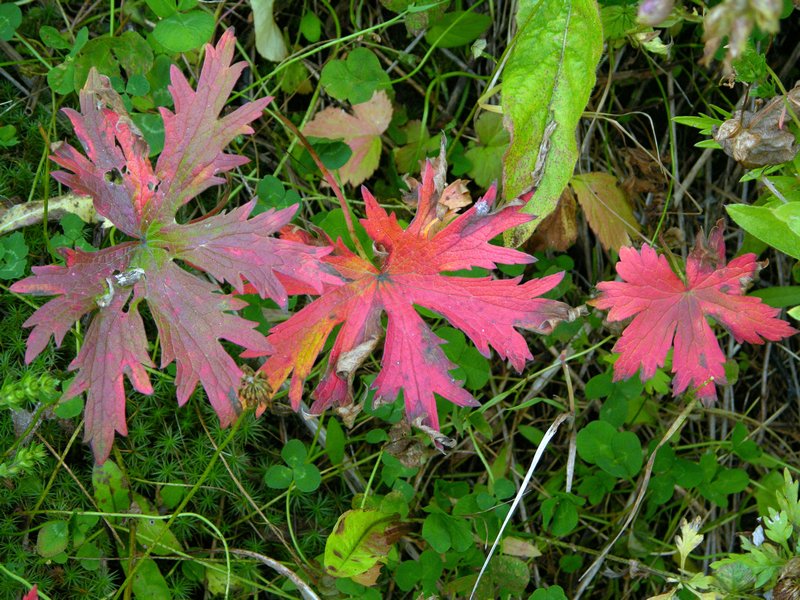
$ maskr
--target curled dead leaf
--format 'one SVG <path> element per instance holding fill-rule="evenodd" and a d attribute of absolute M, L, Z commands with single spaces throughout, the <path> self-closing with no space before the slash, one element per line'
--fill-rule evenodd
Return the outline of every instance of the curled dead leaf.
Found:
<path fill-rule="evenodd" d="M 786 123 L 792 119 L 789 110 L 797 111 L 800 107 L 800 86 L 796 86 L 789 93 L 787 97 L 781 96 L 774 98 L 758 111 L 754 112 L 745 110 L 739 111 L 712 132 L 714 138 L 721 146 L 724 152 L 747 168 L 756 168 L 768 165 L 774 165 L 793 160 L 800 148 L 793 133 L 786 127 Z"/>

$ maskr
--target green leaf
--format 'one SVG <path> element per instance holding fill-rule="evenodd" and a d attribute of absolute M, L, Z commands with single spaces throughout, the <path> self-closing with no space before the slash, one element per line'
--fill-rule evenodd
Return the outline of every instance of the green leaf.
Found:
<path fill-rule="evenodd" d="M 71 48 L 72 44 L 62 36 L 62 34 L 54 27 L 46 25 L 39 28 L 39 36 L 45 46 L 52 49 L 62 50 Z"/>
<path fill-rule="evenodd" d="M 17 231 L 6 237 L 0 238 L 0 279 L 16 279 L 20 277 L 24 274 L 27 264 L 28 249 L 22 232 Z"/>
<path fill-rule="evenodd" d="M 154 60 L 153 52 L 150 46 L 142 36 L 135 32 L 131 31 L 127 31 L 120 36 L 114 39 L 113 48 L 113 52 L 120 65 L 130 77 L 135 74 L 142 76 L 151 70 Z"/>
<path fill-rule="evenodd" d="M 454 11 L 446 14 L 427 30 L 425 37 L 427 42 L 441 48 L 449 48 L 463 46 L 469 44 L 486 32 L 493 22 L 488 14 L 477 13 L 473 11 Z"/>
<path fill-rule="evenodd" d="M 305 493 L 309 493 L 317 490 L 321 484 L 321 474 L 318 468 L 312 464 L 303 464 L 293 469 L 293 476 L 295 484 L 298 490 Z"/>
<path fill-rule="evenodd" d="M 325 167 L 332 170 L 338 169 L 345 165 L 351 157 L 353 153 L 350 147 L 343 141 L 311 137 L 309 141 Z"/>
<path fill-rule="evenodd" d="M 60 95 L 65 95 L 73 91 L 75 87 L 75 69 L 74 64 L 68 62 L 55 66 L 49 70 L 46 77 L 48 85 L 52 91 Z"/>
<path fill-rule="evenodd" d="M 333 465 L 339 465 L 343 462 L 346 441 L 345 434 L 341 426 L 337 420 L 330 417 L 327 421 L 326 451 L 330 460 Z"/>
<path fill-rule="evenodd" d="M 265 473 L 264 479 L 267 486 L 274 489 L 285 489 L 289 487 L 293 480 L 293 471 L 290 469 L 282 465 L 273 465 Z"/>
<path fill-rule="evenodd" d="M 39 530 L 37 537 L 37 553 L 44 558 L 51 558 L 59 554 L 65 550 L 69 542 L 69 527 L 66 521 L 59 520 L 47 521 Z"/>
<path fill-rule="evenodd" d="M 145 0 L 146 3 L 156 16 L 162 19 L 169 17 L 177 12 L 177 6 L 175 0 Z"/>
<path fill-rule="evenodd" d="M 546 588 L 539 588 L 530 596 L 529 600 L 567 600 L 566 594 L 561 586 L 556 585 Z"/>
<path fill-rule="evenodd" d="M 380 89 L 387 89 L 391 87 L 389 76 L 383 70 L 378 59 L 373 52 L 365 48 L 356 48 L 349 54 L 345 60 L 334 60 L 327 63 L 321 72 L 321 82 L 327 93 L 338 100 L 347 100 L 354 104 L 364 103 L 371 99 L 374 92 Z"/>
<path fill-rule="evenodd" d="M 511 134 L 511 142 L 504 159 L 504 193 L 507 198 L 515 198 L 529 191 L 536 185 L 536 191 L 523 210 L 527 213 L 536 215 L 537 219 L 504 234 L 506 243 L 516 246 L 527 240 L 541 221 L 555 209 L 558 199 L 573 173 L 578 154 L 575 131 L 595 82 L 595 69 L 600 57 L 603 45 L 601 25 L 596 2 L 592 0 L 575 0 L 569 3 L 558 0 L 520 0 L 516 20 L 519 30 L 503 75 L 503 113 Z M 543 161 L 536 176 L 538 182 L 533 179 L 538 161 Z M 538 156 L 547 149 L 547 156 Z"/>
<path fill-rule="evenodd" d="M 164 124 L 161 115 L 156 113 L 132 113 L 131 118 L 136 126 L 139 128 L 150 148 L 149 155 L 152 156 L 161 152 L 163 148 L 165 135 L 164 130 Z"/>
<path fill-rule="evenodd" d="M 171 52 L 177 53 L 190 51 L 199 48 L 204 44 L 210 41 L 215 27 L 215 20 L 213 15 L 199 10 L 186 13 L 175 13 L 156 24 L 153 34 L 157 42 Z"/>
<path fill-rule="evenodd" d="M 780 213 L 772 206 L 757 206 L 737 204 L 726 206 L 726 210 L 732 219 L 743 229 L 760 240 L 800 261 L 800 235 L 793 215 L 797 210 L 793 207 Z M 800 208 L 800 202 L 789 203 Z M 790 226 L 790 221 L 794 224 Z"/>
<path fill-rule="evenodd" d="M 489 567 L 488 574 L 497 587 L 516 596 L 520 597 L 524 592 L 530 580 L 530 570 L 525 562 L 519 558 L 505 555 L 497 555 L 491 562 Z"/>
<path fill-rule="evenodd" d="M 397 521 L 397 516 L 373 510 L 355 509 L 344 513 L 338 520 L 326 542 L 324 557 L 324 566 L 327 573 L 335 577 L 352 577 L 363 573 L 373 568 L 377 563 L 385 561 L 395 539 L 391 529 Z"/>
<path fill-rule="evenodd" d="M 54 413 L 58 418 L 65 419 L 70 419 L 80 415 L 83 409 L 84 405 L 83 395 L 78 395 L 65 401 L 61 401 L 55 406 Z"/>
<path fill-rule="evenodd" d="M 579 517 L 576 504 L 572 500 L 569 494 L 557 494 L 556 495 L 543 501 L 541 505 L 541 510 L 544 527 L 550 530 L 552 534 L 558 537 L 566 536 L 574 530 L 578 523 Z"/>
<path fill-rule="evenodd" d="M 620 4 L 607 6 L 603 6 L 601 10 L 601 18 L 604 37 L 611 40 L 624 39 L 628 33 L 635 31 L 639 26 L 637 22 L 637 5 L 632 3 L 630 4 Z"/>
<path fill-rule="evenodd" d="M 299 29 L 301 33 L 306 39 L 308 41 L 315 44 L 321 38 L 321 21 L 314 12 L 305 12 L 302 16 Z"/>
<path fill-rule="evenodd" d="M 781 286 L 762 289 L 753 291 L 748 295 L 760 298 L 767 304 L 776 308 L 785 308 L 797 305 L 800 305 L 800 286 Z"/>
<path fill-rule="evenodd" d="M 145 549 L 152 548 L 152 553 L 161 557 L 183 551 L 182 546 L 173 532 L 168 529 L 166 520 L 156 519 L 136 519 L 136 542 Z M 150 515 L 157 514 L 156 510 L 148 500 L 139 494 L 134 494 L 133 509 L 137 508 L 141 514 Z"/>
<path fill-rule="evenodd" d="M 86 542 L 80 546 L 76 553 L 76 557 L 83 568 L 89 571 L 95 571 L 99 569 L 101 565 L 101 558 L 103 554 L 97 545 L 92 542 Z"/>
<path fill-rule="evenodd" d="M 257 214 L 269 208 L 282 209 L 302 201 L 298 193 L 293 190 L 286 190 L 282 182 L 277 178 L 268 174 L 256 185 L 256 191 L 258 198 L 258 203 L 253 215 Z"/>
<path fill-rule="evenodd" d="M 509 139 L 508 132 L 504 129 L 501 115 L 491 112 L 484 112 L 478 118 L 476 124 L 476 131 L 480 144 L 474 144 L 466 150 L 465 155 L 472 165 L 468 173 L 473 180 L 480 186 L 485 188 L 502 179 L 503 155 L 508 147 Z"/>
<path fill-rule="evenodd" d="M 119 513 L 128 512 L 132 499 L 127 482 L 118 466 L 112 460 L 107 460 L 101 465 L 94 464 L 92 475 L 95 500 L 101 511 Z"/>
<path fill-rule="evenodd" d="M 8 3 L 0 4 L 0 40 L 5 41 L 11 40 L 17 29 L 22 24 L 22 14 L 21 10 L 16 4 Z"/>
<path fill-rule="evenodd" d="M 451 549 L 460 552 L 464 552 L 473 545 L 470 523 L 464 519 L 452 517 L 443 513 L 435 512 L 427 516 L 423 524 L 422 533 L 423 537 L 436 552 L 443 553 Z"/>
<path fill-rule="evenodd" d="M 137 570 L 133 577 L 132 587 L 134 596 L 137 600 L 171 600 L 172 596 L 168 586 L 156 563 L 153 559 L 147 558 L 136 562 Z M 131 563 L 127 560 L 121 560 L 121 564 L 126 574 Z"/>
<path fill-rule="evenodd" d="M 450 371 L 454 378 L 465 382 L 465 387 L 474 390 L 482 389 L 488 382 L 490 375 L 490 366 L 487 360 L 476 348 L 466 343 L 466 338 L 462 332 L 452 327 L 442 327 L 435 330 L 436 335 L 447 341 L 442 347 L 447 357 L 460 368 Z"/>
<path fill-rule="evenodd" d="M 307 455 L 307 451 L 302 441 L 295 439 L 290 439 L 285 444 L 281 452 L 281 456 L 288 465 L 293 468 L 300 466 L 305 463 Z"/>
<path fill-rule="evenodd" d="M 129 77 L 126 87 L 126 93 L 132 96 L 143 96 L 149 93 L 150 89 L 150 84 L 147 78 L 143 75 L 135 73 Z"/>
<path fill-rule="evenodd" d="M 641 445 L 637 436 L 631 432 L 619 432 L 611 425 L 604 421 L 595 421 L 590 423 L 577 434 L 577 450 L 580 457 L 591 464 L 595 464 L 607 473 L 616 477 L 633 478 L 641 469 L 643 461 Z"/>

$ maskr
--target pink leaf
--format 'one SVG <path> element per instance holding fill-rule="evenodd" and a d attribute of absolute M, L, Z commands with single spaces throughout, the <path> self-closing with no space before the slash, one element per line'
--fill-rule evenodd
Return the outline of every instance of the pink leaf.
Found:
<path fill-rule="evenodd" d="M 629 246 L 621 248 L 617 271 L 623 281 L 598 283 L 601 295 L 590 303 L 600 309 L 610 309 L 608 320 L 619 321 L 634 317 L 614 347 L 621 355 L 615 364 L 615 380 L 632 377 L 641 367 L 641 379 L 646 380 L 653 376 L 657 367 L 663 366 L 669 349 L 674 347 L 672 372 L 676 374 L 673 383 L 674 395 L 684 392 L 691 383 L 699 397 L 708 403 L 716 399 L 715 382 L 726 383 L 724 370 L 725 356 L 705 317 L 710 317 L 730 331 L 736 340 L 760 344 L 765 340 L 775 341 L 797 332 L 789 324 L 777 318 L 778 310 L 762 303 L 759 298 L 743 295 L 747 284 L 761 268 L 754 254 L 747 254 L 736 258 L 726 265 L 722 221 L 710 233 L 708 241 L 700 234 L 686 264 L 687 278 L 686 284 L 676 276 L 665 259 L 645 244 L 639 252 Z"/>
<path fill-rule="evenodd" d="M 534 297 L 551 289 L 561 280 L 561 273 L 520 285 L 519 280 L 477 279 L 449 276 L 442 272 L 479 266 L 493 268 L 496 262 L 511 264 L 530 263 L 535 259 L 516 250 L 495 246 L 489 243 L 498 233 L 531 219 L 514 206 L 491 212 L 494 190 L 441 230 L 429 227 L 439 199 L 434 184 L 434 168 L 427 162 L 419 188 L 418 215 L 404 231 L 394 215 L 387 214 L 366 189 L 362 190 L 368 217 L 362 221 L 380 255 L 377 267 L 352 253 L 341 244 L 324 261 L 338 271 L 345 283 L 327 288 L 321 296 L 285 322 L 273 328 L 267 340 L 275 347 L 262 368 L 274 391 L 292 374 L 289 396 L 295 408 L 299 407 L 304 383 L 332 330 L 342 324 L 329 355 L 327 370 L 316 391 L 312 411 L 319 412 L 332 405 L 345 406 L 353 401 L 346 375 L 352 371 L 351 357 L 382 333 L 381 316 L 385 311 L 388 320 L 381 372 L 374 384 L 378 400 L 393 401 L 402 388 L 409 421 L 438 430 L 435 393 L 459 405 L 476 405 L 476 401 L 449 373 L 455 367 L 444 355 L 441 341 L 413 309 L 416 304 L 436 311 L 465 332 L 486 356 L 491 346 L 519 370 L 532 356 L 518 328 L 548 333 L 557 322 L 572 317 L 568 305 Z"/>
<path fill-rule="evenodd" d="M 353 116 L 341 109 L 329 107 L 321 111 L 305 126 L 303 133 L 307 136 L 331 139 L 342 139 L 352 149 L 352 155 L 344 166 L 337 170 L 343 183 L 357 185 L 371 176 L 378 167 L 382 145 L 380 137 L 388 127 L 392 116 L 392 105 L 385 91 L 376 91 L 369 101 L 353 106 Z"/>
<path fill-rule="evenodd" d="M 38 589 L 37 585 L 34 585 L 28 593 L 27 593 L 23 596 L 23 600 L 38 600 L 39 596 L 38 595 Z"/>
<path fill-rule="evenodd" d="M 225 181 L 216 174 L 230 170 L 247 162 L 245 157 L 223 153 L 223 148 L 237 136 L 254 132 L 248 124 L 260 116 L 271 98 L 263 98 L 246 104 L 220 119 L 219 115 L 246 64 L 242 62 L 231 65 L 236 40 L 231 29 L 227 29 L 215 47 L 209 45 L 195 92 L 177 67 L 172 66 L 170 92 L 174 99 L 175 112 L 160 108 L 165 130 L 164 152 L 160 155 L 156 168 L 156 174 L 160 180 L 157 200 L 150 211 L 150 220 L 168 224 L 180 207 L 205 189 Z"/>
<path fill-rule="evenodd" d="M 55 340 L 56 346 L 60 346 L 66 333 L 72 325 L 84 315 L 97 308 L 97 300 L 105 294 L 108 288 L 107 278 L 117 271 L 125 271 L 135 248 L 133 243 L 125 243 L 93 253 L 76 250 L 66 250 L 67 266 L 55 265 L 33 267 L 33 275 L 14 283 L 10 288 L 11 292 L 31 294 L 37 296 L 57 296 L 43 305 L 26 320 L 24 327 L 34 327 L 27 341 L 26 362 L 30 363 L 44 349 L 52 335 Z"/>

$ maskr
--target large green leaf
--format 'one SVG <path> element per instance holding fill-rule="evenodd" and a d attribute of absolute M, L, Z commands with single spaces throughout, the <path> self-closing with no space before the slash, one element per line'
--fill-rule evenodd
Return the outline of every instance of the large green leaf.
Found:
<path fill-rule="evenodd" d="M 595 70 L 602 51 L 602 29 L 596 0 L 520 0 L 516 20 L 519 29 L 503 74 L 502 99 L 505 123 L 511 134 L 511 142 L 504 158 L 504 191 L 507 198 L 513 198 L 537 188 L 523 211 L 537 215 L 537 219 L 506 233 L 506 243 L 516 246 L 525 241 L 545 217 L 552 212 L 573 171 L 578 155 L 575 131 L 596 79 Z"/>
<path fill-rule="evenodd" d="M 732 219 L 743 229 L 758 239 L 783 252 L 795 258 L 800 260 L 800 230 L 798 230 L 798 214 L 800 207 L 800 202 L 790 202 L 785 204 L 778 201 L 773 201 L 761 206 L 756 206 L 739 204 L 726 206 L 726 210 Z"/>

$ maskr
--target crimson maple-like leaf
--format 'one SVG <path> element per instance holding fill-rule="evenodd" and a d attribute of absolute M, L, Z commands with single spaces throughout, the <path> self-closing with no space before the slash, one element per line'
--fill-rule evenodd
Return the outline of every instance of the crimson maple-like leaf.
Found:
<path fill-rule="evenodd" d="M 474 406 L 478 403 L 449 373 L 455 368 L 442 351 L 443 340 L 435 335 L 415 309 L 415 305 L 434 311 L 464 332 L 483 355 L 489 356 L 490 346 L 519 371 L 532 356 L 525 340 L 516 328 L 548 333 L 557 322 L 569 318 L 572 310 L 561 302 L 537 297 L 558 285 L 564 274 L 560 273 L 520 284 L 520 278 L 504 279 L 457 277 L 446 273 L 476 267 L 491 269 L 498 264 L 521 264 L 534 262 L 535 258 L 516 250 L 493 245 L 488 242 L 501 232 L 532 219 L 513 205 L 492 213 L 495 190 L 491 190 L 473 206 L 443 227 L 434 226 L 436 221 L 454 217 L 449 208 L 440 206 L 431 163 L 426 164 L 419 188 L 416 218 L 403 230 L 394 215 L 388 215 L 366 188 L 362 188 L 367 217 L 361 221 L 372 240 L 378 259 L 376 265 L 356 255 L 339 242 L 334 254 L 323 259 L 343 278 L 339 286 L 328 286 L 323 294 L 286 321 L 272 329 L 268 339 L 274 350 L 261 368 L 274 391 L 292 374 L 289 395 L 294 409 L 299 407 L 304 383 L 333 328 L 342 324 L 329 355 L 327 371 L 316 389 L 312 412 L 320 412 L 331 405 L 344 406 L 353 402 L 349 382 L 356 365 L 368 355 L 382 333 L 381 315 L 385 312 L 388 317 L 381 372 L 373 383 L 378 400 L 393 401 L 403 389 L 407 418 L 412 423 L 438 431 L 439 425 L 434 393 L 460 406 Z"/>
<path fill-rule="evenodd" d="M 726 358 L 706 318 L 710 317 L 728 329 L 736 340 L 759 344 L 766 340 L 775 341 L 797 332 L 793 327 L 776 317 L 779 310 L 765 304 L 758 298 L 744 295 L 745 289 L 761 267 L 754 254 L 745 254 L 726 264 L 723 234 L 724 226 L 721 220 L 713 229 L 707 240 L 701 231 L 686 263 L 686 282 L 680 280 L 670 267 L 666 258 L 646 244 L 638 251 L 631 247 L 622 247 L 616 269 L 623 282 L 599 282 L 600 295 L 589 303 L 598 308 L 609 309 L 609 321 L 619 321 L 634 317 L 613 348 L 620 355 L 614 366 L 614 380 L 630 378 L 641 368 L 641 378 L 646 381 L 655 375 L 656 368 L 664 365 L 668 350 L 674 346 L 672 365 L 674 394 L 679 395 L 691 384 L 696 390 L 696 395 L 708 404 L 716 399 L 715 382 L 726 384 L 724 365 Z"/>
<path fill-rule="evenodd" d="M 246 158 L 224 153 L 225 146 L 236 136 L 252 133 L 249 123 L 259 117 L 270 98 L 247 103 L 225 116 L 219 116 L 245 64 L 231 64 L 235 46 L 232 29 L 226 32 L 215 47 L 208 45 L 196 91 L 173 65 L 170 88 L 176 112 L 161 108 L 165 131 L 165 146 L 154 169 L 148 158 L 148 147 L 127 115 L 103 107 L 104 100 L 114 107 L 123 106 L 105 79 L 94 73 L 80 96 L 81 112 L 66 110 L 86 153 L 62 143 L 51 158 L 65 169 L 52 175 L 78 193 L 91 195 L 97 212 L 134 240 L 94 252 L 66 251 L 66 265 L 33 267 L 33 275 L 12 285 L 15 292 L 54 296 L 24 323 L 32 328 L 26 355 L 28 363 L 43 350 L 52 335 L 59 346 L 73 322 L 94 311 L 82 348 L 69 368 L 78 372 L 66 396 L 87 392 L 86 436 L 99 463 L 108 457 L 115 431 L 126 434 L 124 376 L 143 394 L 153 393 L 145 367 L 152 366 L 138 304 L 147 302 L 159 333 L 162 367 L 176 360 L 177 402 L 185 404 L 199 381 L 224 426 L 231 422 L 239 409 L 236 393 L 243 373 L 219 341 L 225 339 L 257 352 L 269 351 L 269 346 L 251 322 L 230 313 L 246 305 L 242 300 L 221 292 L 219 286 L 180 268 L 174 260 L 180 260 L 243 292 L 245 276 L 254 291 L 285 306 L 288 295 L 279 275 L 321 293 L 323 282 L 331 277 L 320 270 L 319 261 L 331 248 L 312 248 L 296 241 L 275 239 L 272 235 L 290 221 L 297 207 L 265 212 L 249 219 L 254 203 L 192 223 L 180 224 L 174 219 L 180 207 L 207 188 L 223 181 L 218 175 L 246 162 Z"/>

